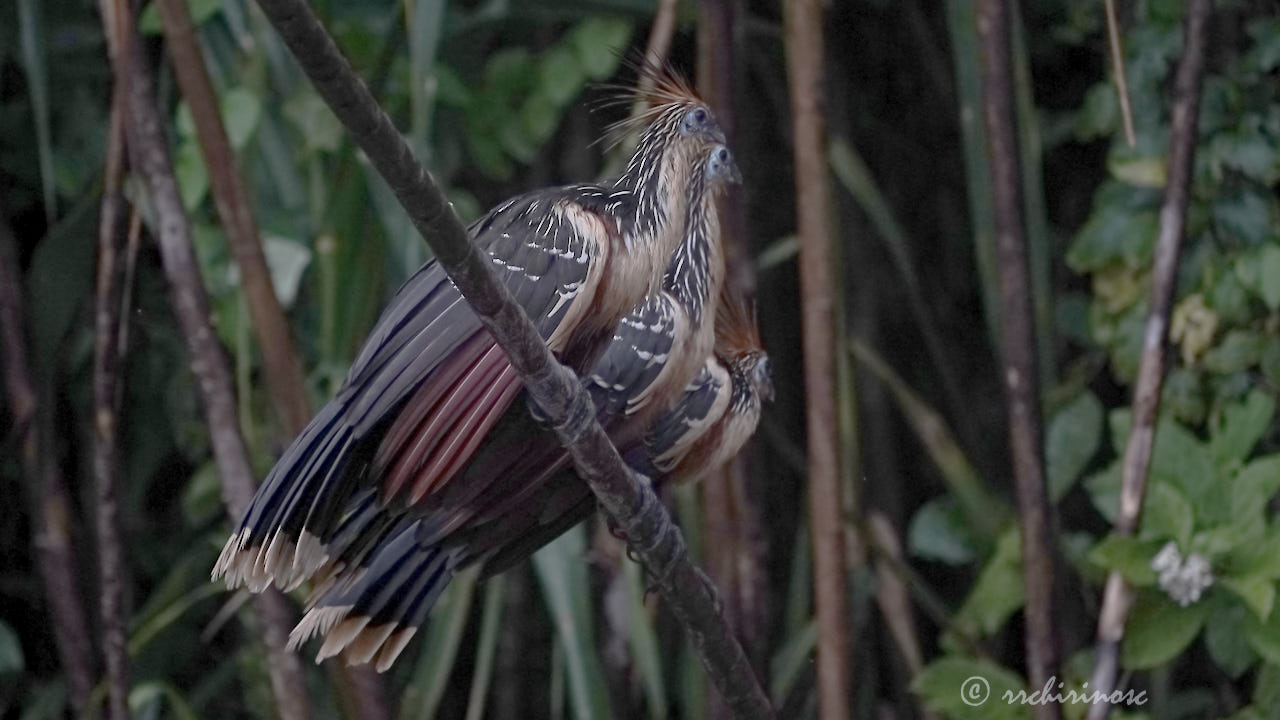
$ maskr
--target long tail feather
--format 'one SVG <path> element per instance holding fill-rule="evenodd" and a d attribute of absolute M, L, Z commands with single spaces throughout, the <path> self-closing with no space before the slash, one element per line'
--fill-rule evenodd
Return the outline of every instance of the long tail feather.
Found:
<path fill-rule="evenodd" d="M 295 648 L 317 634 L 324 635 L 325 641 L 317 655 L 317 662 L 341 653 L 349 664 L 375 663 L 378 670 L 383 671 L 393 663 L 418 627 L 424 622 L 430 610 L 454 575 L 461 556 L 456 549 L 420 544 L 421 520 L 403 522 L 372 551 L 367 565 L 358 576 L 345 580 L 340 578 L 320 597 L 291 634 L 290 644 Z"/>

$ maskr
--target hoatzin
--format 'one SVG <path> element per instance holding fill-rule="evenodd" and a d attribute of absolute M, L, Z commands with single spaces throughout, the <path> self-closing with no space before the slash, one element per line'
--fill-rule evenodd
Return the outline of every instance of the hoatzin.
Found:
<path fill-rule="evenodd" d="M 388 667 L 423 620 L 436 597 L 460 566 L 482 561 L 487 575 L 521 560 L 587 516 L 596 506 L 589 488 L 573 474 L 568 457 L 551 433 L 539 430 L 527 416 L 509 418 L 496 430 L 454 487 L 468 492 L 442 501 L 433 513 L 404 516 L 389 523 L 367 504 L 351 513 L 339 534 L 344 546 L 322 581 L 311 610 L 294 632 L 295 645 L 319 631 L 327 635 L 319 660 L 345 650 L 349 662 L 376 661 L 380 670 Z M 645 465 L 663 475 L 691 479 L 737 452 L 759 418 L 758 394 L 742 391 L 730 401 L 728 374 L 711 353 L 714 341 L 751 378 L 758 376 L 759 341 L 750 315 L 723 303 L 714 313 L 712 307 L 724 281 L 724 266 L 715 204 L 718 186 L 738 179 L 728 149 L 715 148 L 704 165 L 707 187 L 700 195 L 697 175 L 691 186 L 703 202 L 690 204 L 688 228 L 668 267 L 661 290 L 623 319 L 608 348 L 583 382 L 596 404 L 598 416 L 622 452 L 645 456 L 645 430 L 656 417 L 649 444 L 654 461 Z M 689 383 L 694 374 L 708 378 Z"/>
<path fill-rule="evenodd" d="M 272 583 L 289 590 L 308 578 L 329 559 L 335 531 L 350 508 L 368 500 L 390 514 L 412 508 L 449 486 L 522 387 L 506 356 L 436 262 L 428 262 L 399 289 L 379 319 L 338 392 L 285 451 L 258 490 L 241 523 L 226 544 L 212 572 L 233 587 L 243 584 L 256 593 Z M 471 235 L 557 357 L 577 372 L 588 370 L 609 341 L 620 318 L 657 287 L 672 252 L 684 235 L 690 178 L 710 147 L 724 144 L 724 135 L 710 110 L 682 81 L 667 73 L 646 97 L 650 110 L 622 128 L 643 127 L 637 147 L 616 179 L 596 185 L 575 185 L 531 191 L 498 205 L 468 228 Z"/>
<path fill-rule="evenodd" d="M 644 437 L 617 445 L 620 452 L 632 468 L 651 480 L 657 487 L 699 481 L 734 457 L 756 430 L 764 402 L 772 400 L 774 392 L 767 353 L 763 349 L 751 304 L 726 284 L 717 307 L 714 350 L 674 404 L 650 423 Z M 540 488 L 538 497 L 529 499 L 521 509 L 512 508 L 495 525 L 522 528 L 512 541 L 506 543 L 487 557 L 484 567 L 485 576 L 506 570 L 593 513 L 595 501 L 571 472 L 563 472 Z M 518 521 L 511 516 L 521 512 Z"/>

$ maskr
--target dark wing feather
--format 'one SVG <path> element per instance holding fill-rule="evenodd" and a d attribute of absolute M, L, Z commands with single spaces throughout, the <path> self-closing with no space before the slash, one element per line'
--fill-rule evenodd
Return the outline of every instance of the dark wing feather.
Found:
<path fill-rule="evenodd" d="M 386 441 L 381 446 L 374 466 L 385 473 L 382 483 L 388 498 L 409 487 L 408 504 L 416 504 L 447 480 L 470 459 L 484 437 L 499 420 L 520 388 L 519 378 L 510 367 L 507 357 L 485 332 L 479 358 L 446 359 L 440 380 L 421 387 L 391 424 Z M 575 308 L 580 313 L 589 300 L 592 261 L 601 262 L 602 248 L 610 248 L 611 238 L 586 237 L 569 217 L 571 212 L 592 213 L 591 203 L 583 204 L 583 193 L 598 192 L 580 186 L 530 194 L 502 206 L 476 225 L 477 241 L 495 265 L 500 278 L 533 321 L 543 339 L 552 340 Z"/>
<path fill-rule="evenodd" d="M 645 439 L 646 453 L 660 473 L 670 471 L 679 458 L 670 458 L 671 453 L 679 452 L 678 447 L 689 442 L 691 433 L 698 433 L 718 420 L 727 405 L 727 395 L 732 388 L 725 378 L 715 374 L 704 364 L 675 405 L 658 417 L 651 425 Z"/>
<path fill-rule="evenodd" d="M 675 340 L 677 319 L 672 300 L 667 294 L 649 296 L 644 304 L 628 315 L 619 323 L 611 342 L 594 366 L 584 382 L 597 409 L 598 417 L 607 427 L 635 411 L 637 401 L 658 379 L 670 354 Z"/>
<path fill-rule="evenodd" d="M 246 582 L 257 590 L 273 579 L 287 587 L 309 576 L 337 549 L 326 546 L 356 491 L 369 486 L 373 457 L 393 458 L 412 433 L 396 432 L 398 425 L 412 430 L 430 418 L 442 434 L 435 446 L 458 456 L 431 464 L 429 477 L 416 477 L 427 457 L 409 469 L 400 484 L 429 489 L 467 457 L 518 392 L 519 382 L 502 355 L 480 379 L 470 371 L 495 346 L 491 337 L 439 265 L 432 260 L 401 286 L 376 324 L 336 397 L 322 409 L 276 464 L 255 497 L 240 530 L 230 539 L 215 569 L 215 575 L 225 574 L 232 585 Z M 576 304 L 590 301 L 586 287 L 597 242 L 609 247 L 611 238 L 584 237 L 565 213 L 550 212 L 558 204 L 601 219 L 600 227 L 617 227 L 597 210 L 605 192 L 589 185 L 528 193 L 495 209 L 471 227 L 477 243 L 493 260 L 499 275 L 528 313 L 545 340 L 559 330 Z M 493 380 L 492 392 L 456 393 L 469 380 Z M 385 437 L 397 437 L 398 446 L 386 448 Z"/>

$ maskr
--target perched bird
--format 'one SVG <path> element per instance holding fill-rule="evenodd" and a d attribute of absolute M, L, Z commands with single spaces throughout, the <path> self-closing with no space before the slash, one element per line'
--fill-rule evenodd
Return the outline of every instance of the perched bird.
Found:
<path fill-rule="evenodd" d="M 319 655 L 321 659 L 346 649 L 350 662 L 376 661 L 379 668 L 388 667 L 426 615 L 437 596 L 459 567 L 483 557 L 498 542 L 508 542 L 522 525 L 519 508 L 527 508 L 526 499 L 539 496 L 539 487 L 568 468 L 568 456 L 553 434 L 539 427 L 526 413 L 508 412 L 469 466 L 439 495 L 401 516 L 384 513 L 366 498 L 356 505 L 335 534 L 333 559 L 318 571 L 318 599 L 293 634 L 295 646 L 317 632 L 328 635 Z M 716 202 L 724 187 L 741 179 L 731 153 L 724 145 L 709 145 L 690 173 L 682 239 L 670 258 L 658 291 L 624 318 L 584 384 L 597 397 L 599 419 L 611 428 L 631 427 L 630 437 L 640 438 L 648 420 L 673 402 L 711 351 L 714 340 L 714 303 L 724 279 L 724 264 Z M 590 492 L 575 478 L 572 493 Z"/>
<path fill-rule="evenodd" d="M 735 457 L 758 427 L 764 402 L 772 401 L 774 392 L 768 356 L 762 346 L 754 311 L 750 303 L 726 284 L 716 310 L 715 349 L 672 406 L 652 421 L 644 437 L 617 447 L 629 466 L 659 487 L 699 481 Z M 508 568 L 595 512 L 595 498 L 567 473 L 542 487 L 539 498 L 527 500 L 525 512 L 525 527 L 510 540 L 486 558 L 484 569 L 486 577 Z"/>
<path fill-rule="evenodd" d="M 506 356 L 435 260 L 426 264 L 400 288 L 379 319 L 338 392 L 285 451 L 259 489 L 243 521 L 225 545 L 212 573 L 234 587 L 244 584 L 256 593 L 273 582 L 284 589 L 296 587 L 330 559 L 330 544 L 351 507 L 364 503 L 389 515 L 412 508 L 447 490 L 522 387 Z M 672 252 L 683 237 L 691 176 L 709 146 L 724 144 L 724 136 L 709 108 L 681 81 L 670 74 L 660 77 L 647 97 L 652 107 L 635 122 L 645 126 L 637 146 L 618 178 L 600 185 L 575 185 L 532 191 L 500 204 L 468 229 L 557 358 L 579 372 L 589 369 L 611 337 L 620 318 L 657 287 Z"/>

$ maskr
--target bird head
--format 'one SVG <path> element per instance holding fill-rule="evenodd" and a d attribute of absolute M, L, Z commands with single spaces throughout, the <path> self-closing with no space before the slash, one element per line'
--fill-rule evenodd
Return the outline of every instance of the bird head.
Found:
<path fill-rule="evenodd" d="M 742 180 L 741 175 L 731 151 L 723 143 L 711 147 L 707 159 L 707 177 L 714 184 L 720 183 L 735 184 L 740 184 Z"/>

